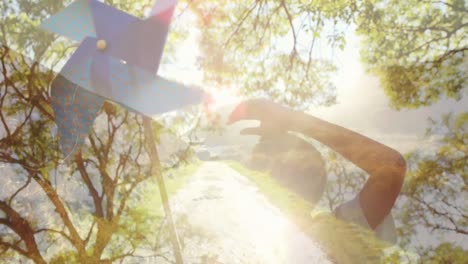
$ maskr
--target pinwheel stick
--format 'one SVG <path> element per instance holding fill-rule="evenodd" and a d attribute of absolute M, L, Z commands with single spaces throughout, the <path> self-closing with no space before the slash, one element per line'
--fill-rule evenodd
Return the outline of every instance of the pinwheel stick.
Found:
<path fill-rule="evenodd" d="M 159 188 L 165 214 L 169 224 L 170 237 L 174 252 L 175 259 L 177 264 L 183 264 L 183 260 L 181 252 L 180 245 L 175 227 L 175 224 L 172 215 L 171 209 L 169 204 L 167 192 L 162 174 L 159 157 L 155 143 L 153 135 L 153 131 L 151 122 L 151 118 L 145 116 L 143 119 L 145 134 L 146 141 L 149 148 L 149 152 L 152 163 L 152 167 L 153 169 L 152 173 L 156 175 L 156 177 Z"/>

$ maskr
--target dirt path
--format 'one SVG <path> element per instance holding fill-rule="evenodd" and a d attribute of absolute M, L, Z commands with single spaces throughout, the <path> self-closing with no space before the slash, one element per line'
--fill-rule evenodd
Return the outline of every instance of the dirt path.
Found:
<path fill-rule="evenodd" d="M 198 241 L 185 241 L 184 256 L 186 263 L 200 263 L 200 257 L 205 256 L 205 263 L 264 263 L 268 264 L 281 263 L 330 263 L 318 245 L 303 233 L 294 225 L 276 208 L 271 204 L 267 200 L 248 179 L 221 162 L 205 162 L 186 184 L 171 200 L 172 207 L 175 215 L 185 215 L 192 227 L 205 235 L 209 239 L 202 242 Z"/>

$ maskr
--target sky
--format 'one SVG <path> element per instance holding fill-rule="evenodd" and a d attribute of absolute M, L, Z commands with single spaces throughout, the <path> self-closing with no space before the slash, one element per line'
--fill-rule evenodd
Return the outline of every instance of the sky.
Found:
<path fill-rule="evenodd" d="M 398 111 L 389 107 L 390 101 L 386 96 L 377 77 L 365 72 L 364 67 L 359 58 L 360 39 L 351 31 L 347 37 L 347 44 L 344 50 L 336 56 L 338 71 L 335 81 L 337 89 L 337 104 L 329 107 L 320 107 L 310 110 L 308 113 L 359 132 L 388 145 L 402 152 L 412 151 L 422 143 L 431 144 L 431 138 L 423 138 L 428 124 L 428 118 L 438 119 L 444 114 L 451 112 L 457 113 L 468 110 L 468 100 L 466 96 L 461 100 L 444 99 L 431 106 L 412 110 L 402 110 Z"/>
<path fill-rule="evenodd" d="M 360 62 L 359 52 L 361 45 L 359 37 L 354 34 L 353 30 L 348 30 L 346 37 L 347 43 L 343 51 L 334 50 L 332 58 L 339 68 L 333 79 L 336 86 L 337 104 L 327 107 L 314 107 L 309 109 L 308 113 L 325 120 L 345 127 L 365 135 L 383 143 L 403 153 L 412 151 L 419 147 L 423 146 L 429 149 L 433 145 L 435 137 L 424 137 L 429 118 L 439 119 L 442 115 L 452 112 L 456 113 L 468 110 L 468 100 L 466 95 L 463 100 L 457 101 L 450 99 L 443 99 L 433 105 L 417 109 L 403 110 L 398 111 L 390 107 L 390 101 L 384 93 L 383 89 L 377 77 L 365 72 L 364 65 Z M 161 75 L 178 80 L 183 79 L 188 84 L 202 85 L 202 72 L 195 67 L 197 54 L 196 45 L 197 34 L 193 33 L 184 43 L 177 48 L 177 62 L 184 62 L 170 65 L 163 65 L 161 69 Z M 327 57 L 331 50 L 322 43 L 319 47 L 319 53 L 323 53 L 323 57 Z M 224 108 L 231 109 L 236 99 L 225 98 Z M 278 45 L 283 45 L 285 50 L 290 49 L 287 38 Z M 239 128 L 234 128 L 230 133 L 236 133 Z M 185 23 L 188 21 L 178 21 L 175 23 Z M 208 86 L 203 89 L 211 90 Z M 213 142 L 223 141 L 220 139 Z"/>

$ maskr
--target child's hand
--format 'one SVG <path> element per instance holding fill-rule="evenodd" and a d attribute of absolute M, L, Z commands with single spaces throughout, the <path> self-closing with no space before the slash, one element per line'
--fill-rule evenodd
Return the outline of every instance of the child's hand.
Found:
<path fill-rule="evenodd" d="M 287 108 L 268 100 L 262 99 L 255 99 L 242 102 L 233 110 L 228 119 L 228 125 L 242 120 L 257 120 L 261 122 L 260 127 L 247 128 L 241 131 L 241 134 L 267 136 L 281 134 L 287 132 L 293 111 Z"/>

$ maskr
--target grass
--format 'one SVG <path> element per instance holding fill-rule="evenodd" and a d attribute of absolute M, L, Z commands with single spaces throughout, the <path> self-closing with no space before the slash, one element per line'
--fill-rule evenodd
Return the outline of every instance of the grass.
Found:
<path fill-rule="evenodd" d="M 118 231 L 113 235 L 119 239 L 127 239 L 133 246 L 142 247 L 143 251 L 151 250 L 156 255 L 166 256 L 172 259 L 172 251 L 163 248 L 167 246 L 170 248 L 169 238 L 170 234 L 164 212 L 156 178 L 155 176 L 139 184 L 134 192 L 132 198 L 127 207 L 129 208 L 126 213 L 120 218 Z M 197 170 L 202 163 L 198 160 L 185 164 L 181 164 L 176 168 L 170 169 L 163 172 L 166 188 L 169 199 L 179 190 L 184 186 L 187 181 Z M 187 237 L 184 230 L 188 228 L 183 215 L 173 215 L 178 234 L 180 239 Z"/>
<path fill-rule="evenodd" d="M 169 198 L 177 192 L 181 188 L 182 188 L 187 181 L 196 171 L 202 163 L 201 161 L 197 160 L 187 164 L 182 164 L 176 168 L 170 169 L 163 172 L 163 175 L 166 188 L 167 194 Z M 162 209 L 162 202 L 158 185 L 155 177 L 151 178 L 153 179 L 148 180 L 144 187 L 142 191 L 143 197 L 143 202 L 138 205 L 140 209 L 145 210 L 151 215 L 157 217 L 161 217 L 165 214 Z"/>
<path fill-rule="evenodd" d="M 345 223 L 337 219 L 329 213 L 318 209 L 314 209 L 312 205 L 296 194 L 279 185 L 275 180 L 266 173 L 249 170 L 239 163 L 232 161 L 225 162 L 233 169 L 250 179 L 267 198 L 273 204 L 277 207 L 306 234 L 319 244 L 332 261 L 336 263 L 378 263 L 382 255 L 382 251 L 386 246 L 376 238 L 367 230 L 356 225 Z"/>
<path fill-rule="evenodd" d="M 186 182 L 190 176 L 194 174 L 202 163 L 202 161 L 197 160 L 190 163 L 191 164 L 186 164 L 182 165 L 177 168 L 173 169 L 163 172 L 163 174 L 165 181 L 167 190 L 169 197 L 182 187 Z M 167 175 L 171 175 L 170 177 Z"/>

